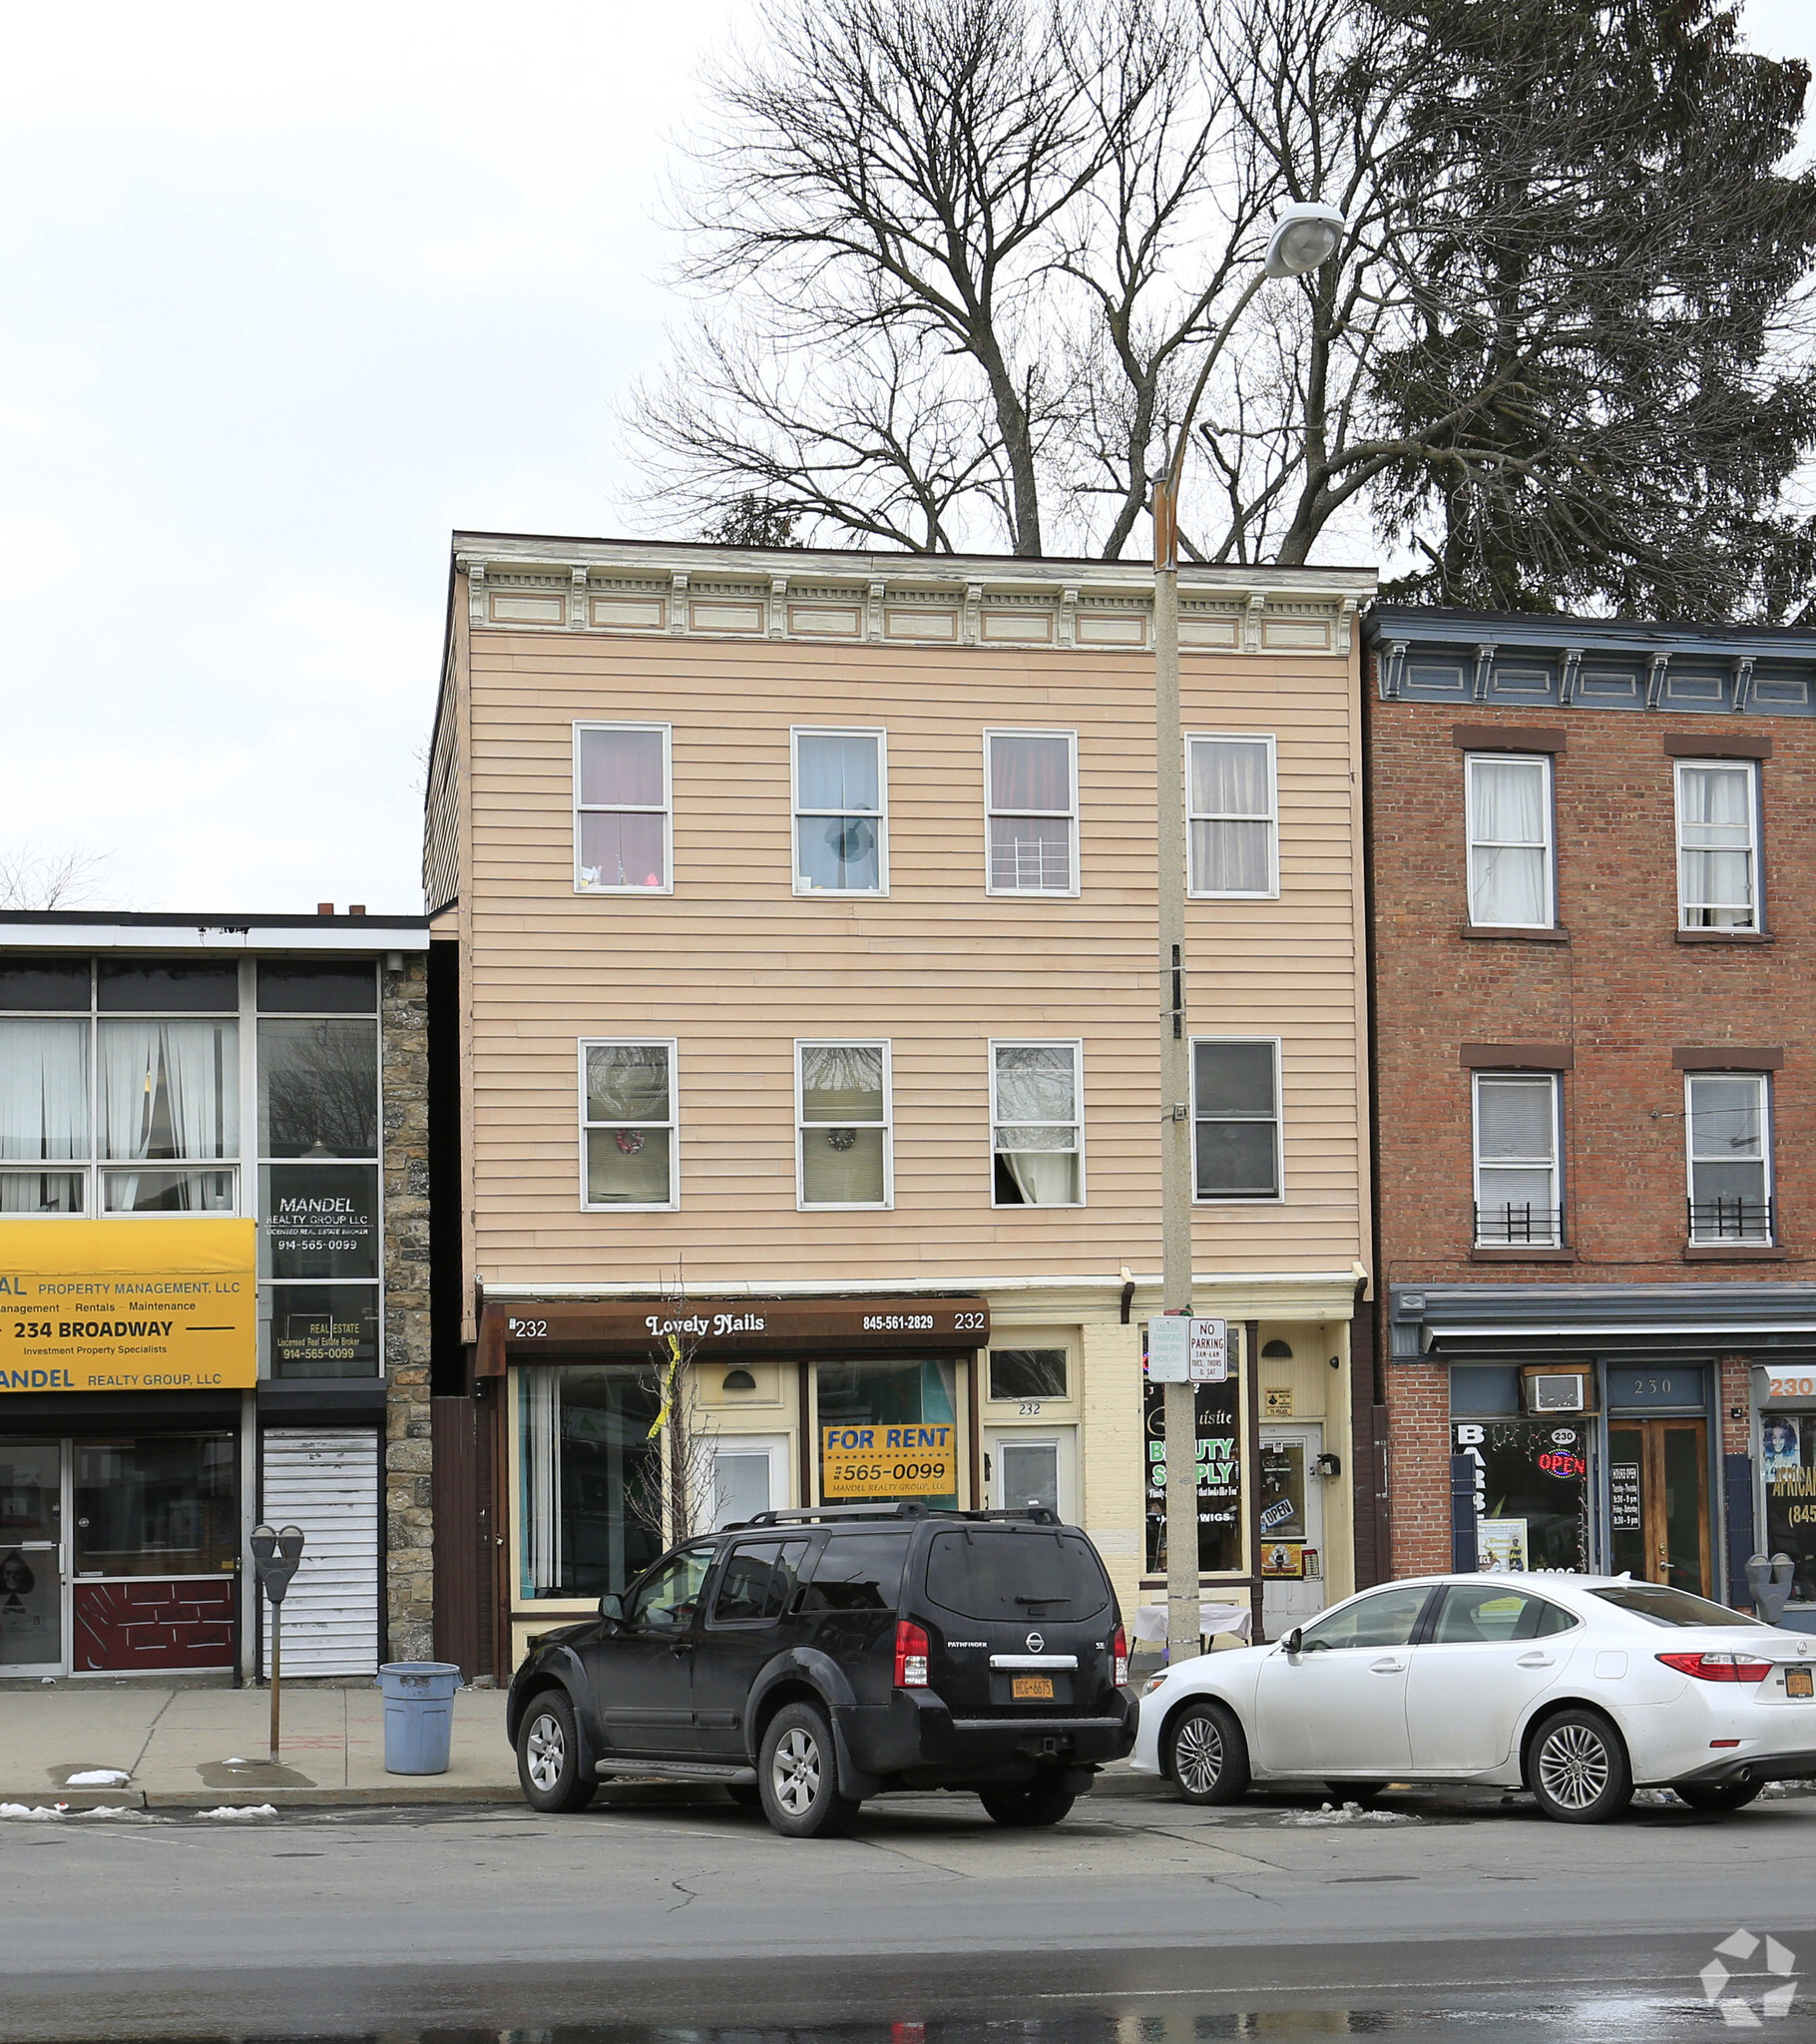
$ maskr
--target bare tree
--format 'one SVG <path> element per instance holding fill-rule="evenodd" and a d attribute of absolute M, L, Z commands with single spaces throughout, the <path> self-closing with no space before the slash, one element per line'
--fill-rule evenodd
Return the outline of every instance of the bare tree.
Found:
<path fill-rule="evenodd" d="M 100 880 L 110 854 L 63 846 L 45 846 L 27 838 L 9 847 L 0 847 L 0 909 L 28 912 L 94 906 Z"/>
<path fill-rule="evenodd" d="M 713 1510 L 717 1423 L 703 1407 L 694 1360 L 702 1341 L 699 1334 L 680 1329 L 661 1335 L 637 1381 L 656 1409 L 646 1440 L 655 1448 L 626 1486 L 626 1510 L 664 1547 L 679 1544 L 709 1524 Z M 685 1287 L 679 1272 L 674 1286 L 664 1292 L 664 1305 L 675 1309 L 668 1317 L 684 1320 Z"/>

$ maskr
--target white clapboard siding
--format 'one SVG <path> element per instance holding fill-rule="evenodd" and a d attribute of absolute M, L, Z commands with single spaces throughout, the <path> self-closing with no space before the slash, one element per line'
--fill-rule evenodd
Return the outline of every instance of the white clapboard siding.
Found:
<path fill-rule="evenodd" d="M 377 1666 L 378 1538 L 379 1483 L 377 1438 L 371 1429 L 273 1429 L 262 1434 L 261 1519 L 273 1527 L 295 1524 L 305 1533 L 304 1552 L 283 1604 L 282 1674 L 286 1676 L 371 1675 Z M 269 1674 L 269 1619 L 267 1606 L 264 1642 L 264 1673 Z"/>

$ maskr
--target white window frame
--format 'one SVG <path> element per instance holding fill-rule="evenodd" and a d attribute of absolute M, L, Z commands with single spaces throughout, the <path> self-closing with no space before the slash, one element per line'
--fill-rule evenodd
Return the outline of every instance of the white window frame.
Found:
<path fill-rule="evenodd" d="M 1025 727 L 990 727 L 983 732 L 985 834 L 985 894 L 1017 898 L 1077 898 L 1081 885 L 1081 831 L 1077 729 Z M 1047 816 L 1056 812 L 995 808 L 991 800 L 992 780 L 991 749 L 995 740 L 1016 738 L 1065 739 L 1068 749 L 1069 802 L 1069 880 L 1066 886 L 999 886 L 994 881 L 990 824 L 996 816 Z"/>
<path fill-rule="evenodd" d="M 679 1211 L 681 1205 L 680 1102 L 678 1039 L 671 1037 L 622 1033 L 584 1037 L 578 1040 L 579 1196 L 582 1212 L 600 1214 L 629 1214 Z M 627 1125 L 591 1122 L 588 1112 L 588 1052 L 593 1048 L 665 1048 L 669 1063 L 669 1120 L 629 1125 L 653 1129 L 666 1128 L 670 1136 L 670 1199 L 655 1203 L 594 1202 L 589 1201 L 588 1135 L 590 1130 Z"/>
<path fill-rule="evenodd" d="M 1055 1212 L 1075 1210 L 1087 1206 L 1083 1048 L 1082 1038 L 1018 1037 L 989 1039 L 990 1161 L 991 1205 L 1003 1211 Z M 996 1135 L 999 1124 L 997 1096 L 997 1052 L 1004 1048 L 1070 1049 L 1073 1059 L 1075 1118 L 1072 1124 L 1017 1123 L 1012 1126 L 1070 1126 L 1075 1130 L 1076 1143 L 1078 1198 L 1072 1202 L 1034 1206 L 1027 1202 L 1009 1203 L 997 1201 L 995 1189 Z"/>
<path fill-rule="evenodd" d="M 1466 910 L 1471 927 L 1551 929 L 1557 927 L 1557 837 L 1555 807 L 1555 762 L 1550 754 L 1493 752 L 1485 751 L 1465 754 Z M 1477 919 L 1476 910 L 1475 866 L 1477 845 L 1492 843 L 1475 836 L 1474 823 L 1476 769 L 1479 765 L 1505 766 L 1514 765 L 1539 768 L 1543 781 L 1544 851 L 1545 895 L 1542 919 L 1534 923 L 1494 922 Z M 1493 848 L 1535 848 L 1529 845 L 1493 840 Z"/>
<path fill-rule="evenodd" d="M 1748 1246 L 1773 1246 L 1777 1239 L 1776 1227 L 1772 1089 L 1766 1072 L 1708 1070 L 1684 1073 L 1684 1105 L 1687 1241 L 1693 1247 L 1733 1244 Z M 1693 1097 L 1697 1083 L 1705 1080 L 1752 1081 L 1758 1101 L 1765 1228 L 1754 1235 L 1698 1234 L 1695 1228 L 1695 1163 L 1718 1161 L 1695 1157 L 1697 1117 Z"/>
<path fill-rule="evenodd" d="M 851 1035 L 830 1035 L 794 1041 L 795 1190 L 797 1211 L 810 1213 L 891 1211 L 894 1205 L 893 1156 L 893 1089 L 892 1040 Z M 806 1202 L 804 1195 L 804 1134 L 808 1129 L 823 1130 L 834 1124 L 804 1123 L 802 1052 L 818 1048 L 880 1049 L 882 1053 L 883 1145 L 883 1199 L 879 1202 Z M 852 1124 L 861 1127 L 875 1127 L 879 1124 Z"/>
<path fill-rule="evenodd" d="M 675 886 L 674 841 L 673 732 L 670 724 L 635 720 L 591 719 L 574 721 L 571 771 L 574 891 L 586 895 L 649 896 L 673 894 Z M 661 735 L 663 744 L 663 807 L 664 883 L 659 887 L 588 882 L 582 876 L 581 817 L 583 813 L 621 813 L 654 814 L 659 811 L 646 805 L 582 804 L 581 753 L 583 732 L 654 732 Z"/>
<path fill-rule="evenodd" d="M 1200 732 L 1186 735 L 1184 766 L 1187 811 L 1186 838 L 1188 897 L 1198 899 L 1277 899 L 1279 895 L 1279 810 L 1276 737 L 1272 733 L 1232 732 Z M 1217 743 L 1260 744 L 1266 748 L 1268 806 L 1264 816 L 1196 810 L 1191 804 L 1193 747 Z M 1194 852 L 1194 823 L 1220 821 L 1264 821 L 1267 825 L 1267 876 L 1264 888 L 1257 890 L 1215 889 L 1198 885 Z"/>
<path fill-rule="evenodd" d="M 1753 933 L 1764 930 L 1760 862 L 1760 764 L 1757 760 L 1726 758 L 1680 758 L 1673 761 L 1673 809 L 1678 929 Z M 1684 890 L 1684 828 L 1683 777 L 1686 769 L 1741 772 L 1746 776 L 1748 797 L 1746 802 L 1749 911 L 1750 919 L 1744 923 L 1712 924 L 1689 920 L 1693 909 L 1730 908 L 1734 904 L 1688 903 Z"/>
<path fill-rule="evenodd" d="M 1188 1042 L 1191 1185 L 1192 1206 L 1207 1208 L 1252 1207 L 1284 1206 L 1287 1194 L 1284 1167 L 1284 1112 L 1282 1039 L 1276 1035 L 1244 1034 L 1193 1035 Z M 1198 1107 L 1195 1052 L 1199 1044 L 1267 1045 L 1272 1051 L 1275 1107 L 1273 1119 L 1276 1192 L 1273 1196 L 1254 1194 L 1200 1194 L 1198 1190 L 1197 1151 Z"/>
<path fill-rule="evenodd" d="M 790 856 L 793 893 L 802 896 L 839 899 L 880 898 L 889 894 L 889 871 L 887 732 L 884 727 L 863 727 L 815 725 L 790 727 Z M 803 738 L 869 738 L 876 742 L 879 806 L 874 815 L 878 833 L 878 885 L 873 888 L 821 888 L 804 883 L 800 869 L 798 828 L 803 815 L 816 816 L 850 813 L 846 811 L 801 808 L 799 789 L 799 744 Z"/>
<path fill-rule="evenodd" d="M 1473 1071 L 1471 1077 L 1472 1188 L 1476 1225 L 1472 1233 L 1475 1248 L 1520 1250 L 1564 1247 L 1564 1177 L 1563 1074 L 1553 1071 L 1502 1069 Z M 1521 1162 L 1518 1168 L 1532 1170 L 1549 1169 L 1554 1193 L 1547 1210 L 1557 1217 L 1549 1236 L 1513 1241 L 1480 1237 L 1481 1216 L 1491 1204 L 1483 1199 L 1480 1107 L 1483 1081 L 1515 1080 L 1528 1084 L 1548 1082 L 1551 1090 L 1552 1153 L 1549 1161 Z M 1488 1169 L 1507 1168 L 1513 1160 L 1492 1160 Z"/>

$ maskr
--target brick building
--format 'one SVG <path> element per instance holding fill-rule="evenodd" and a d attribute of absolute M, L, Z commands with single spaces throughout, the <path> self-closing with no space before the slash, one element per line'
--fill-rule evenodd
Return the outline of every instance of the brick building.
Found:
<path fill-rule="evenodd" d="M 1809 993 L 1816 904 L 1816 634 L 1381 608 L 1366 623 L 1377 1142 L 1378 1393 L 1389 1407 L 1391 1552 L 1395 1574 L 1479 1565 L 1623 1571 L 1742 1601 L 1749 1553 L 1783 1549 L 1797 1562 L 1791 1622 L 1816 1623 L 1816 1019 Z"/>

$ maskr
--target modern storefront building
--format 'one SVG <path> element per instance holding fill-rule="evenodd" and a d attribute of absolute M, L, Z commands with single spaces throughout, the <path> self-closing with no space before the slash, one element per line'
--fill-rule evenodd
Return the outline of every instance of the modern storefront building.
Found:
<path fill-rule="evenodd" d="M 1747 1557 L 1780 1549 L 1795 1556 L 1801 1622 L 1816 1625 L 1816 1037 L 1808 995 L 1815 928 L 1809 803 L 1816 764 L 1816 634 L 1380 609 L 1369 617 L 1368 745 L 1383 1376 L 1391 1415 L 1392 1556 L 1398 1573 L 1463 1566 L 1623 1571 L 1745 1604 Z"/>
<path fill-rule="evenodd" d="M 430 1636 L 425 921 L 354 913 L 262 917 L 49 913 L 0 915 L 0 1679 L 150 1675 L 256 1676 L 263 1652 L 245 1537 L 260 1518 L 301 1526 L 308 1544 L 286 1606 L 285 1673 L 324 1676 L 369 1673 L 385 1654 L 425 1653 Z"/>
<path fill-rule="evenodd" d="M 1130 1608 L 1161 1597 L 1163 1460 L 1141 1349 L 1159 1278 L 1151 574 L 1132 565 L 738 550 L 459 534 L 427 810 L 437 1208 L 462 1246 L 438 1271 L 435 1331 L 439 1650 L 470 1668 L 509 1665 L 529 1632 L 590 1608 L 681 1532 L 768 1507 L 909 1495 L 970 1505 L 1041 1500 L 1092 1531 Z M 1357 572 L 1186 569 L 1180 576 L 1191 861 L 1185 995 L 1194 1066 L 1194 1305 L 1231 1323 L 1230 1376 L 1199 1389 L 1200 1563 L 1206 1597 L 1278 1626 L 1348 1588 L 1356 1573 L 1355 1472 L 1373 1501 L 1372 1367 L 1355 1368 L 1351 1326 L 1366 1285 L 1357 609 L 1372 585 Z"/>

